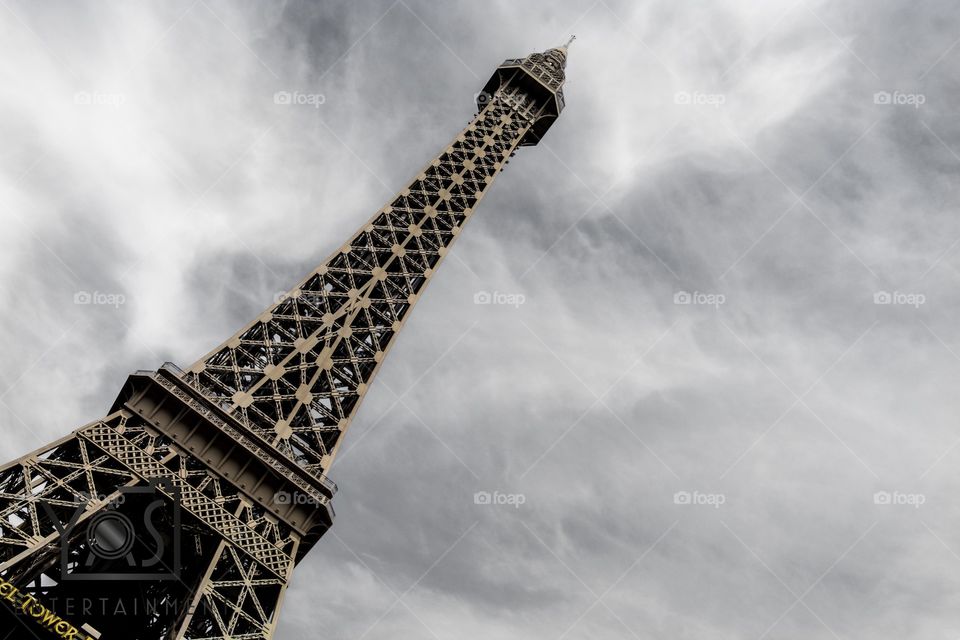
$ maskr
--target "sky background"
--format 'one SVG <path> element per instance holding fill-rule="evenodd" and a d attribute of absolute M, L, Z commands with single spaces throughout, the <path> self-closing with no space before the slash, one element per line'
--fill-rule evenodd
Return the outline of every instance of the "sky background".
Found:
<path fill-rule="evenodd" d="M 339 483 L 336 524 L 296 571 L 276 638 L 409 639 L 957 638 L 960 634 L 960 424 L 960 270 L 960 120 L 960 15 L 949 2 L 675 2 L 277 2 L 0 2 L 0 454 L 12 459 L 103 415 L 129 372 L 170 361 L 187 366 L 233 333 L 334 250 L 472 118 L 475 95 L 500 61 L 557 45 L 576 33 L 567 68 L 567 108 L 539 147 L 521 149 L 489 193 L 411 317 L 358 414 L 331 475 Z M 278 90 L 323 96 L 319 106 L 274 104 Z M 523 305 L 474 304 L 478 292 L 521 295 Z M 477 504 L 476 493 L 489 492 L 506 504 Z"/>

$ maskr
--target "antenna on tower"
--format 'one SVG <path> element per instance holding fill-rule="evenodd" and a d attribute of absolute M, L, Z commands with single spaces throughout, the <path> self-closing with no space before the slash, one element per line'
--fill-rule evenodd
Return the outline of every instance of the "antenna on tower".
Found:
<path fill-rule="evenodd" d="M 564 48 L 568 48 L 572 43 L 575 39 L 576 37 L 575 35 L 571 35 L 570 39 L 564 44 Z"/>

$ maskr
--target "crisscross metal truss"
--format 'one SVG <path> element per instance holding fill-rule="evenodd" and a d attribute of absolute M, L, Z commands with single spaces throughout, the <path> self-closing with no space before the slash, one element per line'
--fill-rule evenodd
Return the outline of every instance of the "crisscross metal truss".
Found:
<path fill-rule="evenodd" d="M 531 125 L 535 107 L 525 95 L 508 89 L 499 91 L 473 120 L 432 163 L 331 257 L 256 320 L 187 371 L 186 380 L 311 473 L 322 475 L 328 467 L 346 428 L 389 347 L 419 295 L 484 194 Z"/>
<path fill-rule="evenodd" d="M 221 542 L 217 549 L 207 574 L 195 596 L 181 629 L 182 637 L 191 640 L 260 640 L 271 637 L 277 622 L 277 616 L 287 584 L 287 579 L 280 579 L 268 572 L 259 564 L 227 543 Z"/>
<path fill-rule="evenodd" d="M 61 539 L 61 531 L 81 531 L 80 525 L 115 501 L 120 489 L 162 479 L 175 488 L 183 510 L 193 516 L 184 545 L 191 545 L 194 579 L 184 575 L 178 597 L 172 589 L 158 588 L 154 595 L 142 598 L 155 606 L 167 600 L 174 604 L 177 615 L 156 622 L 155 637 L 200 638 L 262 639 L 271 637 L 284 590 L 293 569 L 300 540 L 296 533 L 247 499 L 191 455 L 180 451 L 138 417 L 121 411 L 80 429 L 69 437 L 0 469 L 0 577 L 29 589 L 35 596 L 65 602 L 75 595 L 63 592 L 59 558 L 66 541 Z M 83 555 L 83 538 L 69 541 L 75 553 Z M 83 505 L 86 511 L 71 527 L 71 519 Z"/>
<path fill-rule="evenodd" d="M 22 458 L 0 469 L 0 571 L 59 537 L 59 527 L 71 520 L 79 505 L 89 503 L 93 508 L 107 503 L 121 487 L 136 484 L 139 480 L 134 472 L 93 444 L 73 435 L 52 445 L 42 452 Z"/>
<path fill-rule="evenodd" d="M 174 451 L 165 439 L 149 435 L 145 425 L 138 420 L 130 421 L 122 413 L 113 420 L 97 423 L 79 431 L 80 437 L 96 445 L 144 480 L 165 480 L 168 486 L 175 487 L 183 509 L 191 513 L 221 536 L 259 561 L 278 576 L 283 577 L 294 558 L 281 548 L 281 541 L 268 540 L 247 523 L 242 521 L 225 508 L 224 488 L 228 486 L 214 476 L 195 458 Z M 151 443 L 144 448 L 138 443 L 145 439 Z M 239 498 L 235 491 L 228 492 Z M 160 441 L 164 441 L 162 446 L 156 446 Z M 190 480 L 197 481 L 196 487 Z"/>

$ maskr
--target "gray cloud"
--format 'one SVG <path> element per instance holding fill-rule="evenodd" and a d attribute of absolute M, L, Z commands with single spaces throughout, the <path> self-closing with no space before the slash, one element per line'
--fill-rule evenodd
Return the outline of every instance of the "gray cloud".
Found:
<path fill-rule="evenodd" d="M 1 9 L 0 186 L 4 232 L 0 237 L 1 452 L 11 459 L 103 414 L 127 373 L 169 359 L 186 366 L 235 330 L 333 250 L 470 119 L 475 94 L 500 60 L 557 44 L 573 31 L 566 111 L 540 147 L 522 150 L 498 181 L 408 323 L 352 428 L 332 474 L 339 484 L 336 525 L 295 573 L 277 638 L 313 637 L 319 627 L 332 638 L 956 637 L 960 512 L 955 506 L 960 340 L 955 322 L 960 226 L 954 214 L 960 153 L 958 16 L 949 3 L 861 2 L 684 3 L 648 2 L 442 4 L 407 0 L 397 3 L 201 3 L 9 5 Z M 473 305 L 480 290 L 524 294 L 520 308 Z M 275 105 L 277 90 L 323 94 L 320 108 Z M 73 305 L 78 291 L 123 294 L 121 307 Z M 474 504 L 479 490 L 524 495 L 521 507 Z M 922 507 L 874 504 L 875 492 L 924 495 Z M 679 292 L 723 295 L 720 307 L 674 303 Z M 879 292 L 924 295 L 923 305 L 873 304 Z M 876 104 L 876 92 L 921 96 L 924 104 Z M 685 491 L 723 505 L 674 504 Z M 77 105 L 76 93 L 87 92 L 106 104 Z"/>

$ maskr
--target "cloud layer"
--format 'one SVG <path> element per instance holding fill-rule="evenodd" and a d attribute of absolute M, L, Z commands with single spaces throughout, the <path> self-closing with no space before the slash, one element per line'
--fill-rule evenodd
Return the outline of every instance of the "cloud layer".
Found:
<path fill-rule="evenodd" d="M 957 181 L 960 161 L 958 16 L 947 3 L 866 2 L 576 3 L 227 3 L 201 2 L 32 5 L 7 1 L 0 8 L 0 217 L 0 356 L 0 452 L 12 459 L 102 415 L 128 372 L 170 360 L 186 366 L 246 322 L 330 252 L 427 162 L 473 115 L 473 96 L 501 60 L 554 46 L 576 32 L 568 66 L 567 109 L 539 147 L 521 150 L 498 181 L 414 313 L 359 413 L 331 475 L 339 484 L 336 525 L 294 574 L 277 637 L 388 638 L 945 638 L 960 635 L 960 508 L 956 507 L 960 365 Z M 481 291 L 523 295 L 523 304 L 476 305 Z M 278 90 L 310 96 L 304 104 L 275 104 Z"/>

